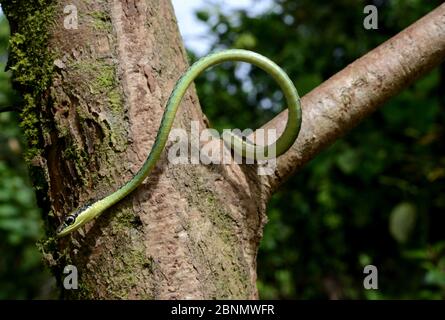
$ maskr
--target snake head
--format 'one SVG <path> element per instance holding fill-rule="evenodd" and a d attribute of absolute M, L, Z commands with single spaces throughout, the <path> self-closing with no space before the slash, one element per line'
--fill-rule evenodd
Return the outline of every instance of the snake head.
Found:
<path fill-rule="evenodd" d="M 57 236 L 63 236 L 62 234 L 64 230 L 68 228 L 75 223 L 77 216 L 73 213 L 65 217 L 62 222 L 56 230 Z"/>
<path fill-rule="evenodd" d="M 77 209 L 65 217 L 62 222 L 56 230 L 56 235 L 58 238 L 66 235 L 76 230 L 94 218 L 94 207 L 89 203 Z"/>

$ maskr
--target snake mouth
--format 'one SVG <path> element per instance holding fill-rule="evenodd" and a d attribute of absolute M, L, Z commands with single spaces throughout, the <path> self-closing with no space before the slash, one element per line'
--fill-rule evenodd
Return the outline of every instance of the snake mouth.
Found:
<path fill-rule="evenodd" d="M 56 231 L 56 238 L 60 238 L 65 236 L 81 227 L 81 225 L 76 226 L 74 225 L 69 226 L 61 225 Z"/>
<path fill-rule="evenodd" d="M 69 232 L 69 230 L 65 224 L 63 224 L 59 226 L 56 230 L 56 238 L 60 238 L 68 234 Z"/>
<path fill-rule="evenodd" d="M 63 224 L 61 224 L 61 226 L 60 224 L 58 228 L 57 226 L 56 233 L 57 235 L 61 233 L 65 228 L 66 226 Z"/>

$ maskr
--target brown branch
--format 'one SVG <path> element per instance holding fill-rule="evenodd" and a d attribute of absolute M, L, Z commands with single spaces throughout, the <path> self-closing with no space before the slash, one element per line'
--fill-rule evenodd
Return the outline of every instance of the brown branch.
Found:
<path fill-rule="evenodd" d="M 445 3 L 409 27 L 350 65 L 323 83 L 302 98 L 303 116 L 302 128 L 299 137 L 290 150 L 278 159 L 276 174 L 268 177 L 269 181 L 270 193 L 281 185 L 285 179 L 289 177 L 317 154 L 356 125 L 389 99 L 397 94 L 416 79 L 441 63 L 445 57 Z M 287 119 L 286 110 L 264 126 L 264 128 L 275 128 L 280 132 L 284 129 Z"/>

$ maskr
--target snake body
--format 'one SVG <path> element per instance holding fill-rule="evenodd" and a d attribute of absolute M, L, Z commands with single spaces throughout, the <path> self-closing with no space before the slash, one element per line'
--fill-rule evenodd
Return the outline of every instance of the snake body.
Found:
<path fill-rule="evenodd" d="M 57 237 L 62 237 L 76 230 L 102 213 L 108 208 L 120 201 L 138 187 L 154 168 L 166 144 L 178 108 L 183 97 L 191 83 L 206 69 L 217 64 L 228 61 L 240 61 L 250 63 L 264 70 L 277 82 L 283 92 L 288 108 L 288 120 L 284 131 L 281 135 L 273 144 L 264 146 L 251 144 L 235 134 L 223 135 L 224 143 L 236 153 L 245 158 L 257 160 L 262 160 L 281 155 L 291 147 L 298 135 L 301 125 L 301 111 L 299 95 L 293 83 L 284 71 L 277 65 L 266 57 L 251 51 L 236 49 L 231 49 L 207 55 L 196 62 L 189 68 L 177 82 L 168 100 L 160 125 L 155 141 L 147 158 L 138 172 L 133 178 L 120 188 L 106 197 L 91 204 L 85 205 L 66 216 L 62 223 L 57 230 Z"/>

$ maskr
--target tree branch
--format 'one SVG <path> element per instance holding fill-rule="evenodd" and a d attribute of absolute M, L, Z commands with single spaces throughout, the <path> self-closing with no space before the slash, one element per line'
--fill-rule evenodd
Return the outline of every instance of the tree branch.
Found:
<path fill-rule="evenodd" d="M 275 190 L 289 177 L 317 154 L 352 128 L 369 115 L 385 102 L 405 88 L 416 79 L 441 63 L 445 58 L 445 3 L 409 27 L 350 65 L 323 83 L 302 98 L 303 118 L 300 135 L 290 150 L 278 159 L 275 174 L 267 177 L 270 195 Z M 276 128 L 279 133 L 284 129 L 287 119 L 287 111 L 284 111 L 264 126 L 264 128 Z"/>

